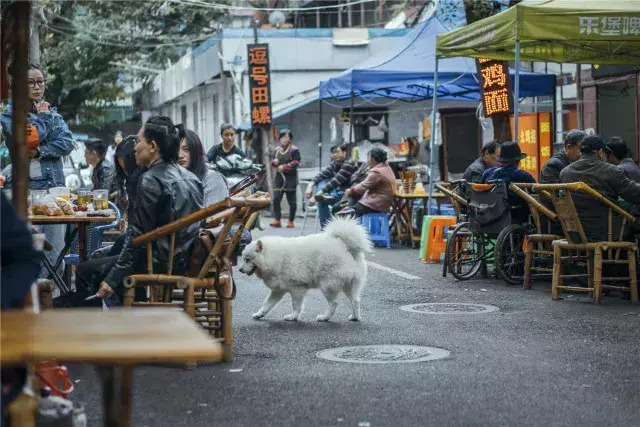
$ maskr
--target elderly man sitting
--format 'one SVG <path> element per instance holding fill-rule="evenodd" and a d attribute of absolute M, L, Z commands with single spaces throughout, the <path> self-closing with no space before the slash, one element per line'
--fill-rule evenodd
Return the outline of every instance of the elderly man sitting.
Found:
<path fill-rule="evenodd" d="M 622 169 L 606 162 L 606 146 L 601 136 L 592 134 L 584 139 L 581 147 L 582 155 L 580 159 L 563 169 L 560 175 L 561 183 L 583 182 L 610 200 L 616 202 L 621 198 L 628 203 L 635 205 L 640 205 L 640 184 L 629 180 Z M 586 235 L 590 241 L 608 241 L 608 208 L 602 204 L 594 202 L 592 197 L 576 194 L 573 198 L 576 209 L 580 216 Z M 620 225 L 620 217 L 614 216 L 614 230 L 619 229 Z M 631 239 L 633 231 L 631 229 L 624 239 Z"/>

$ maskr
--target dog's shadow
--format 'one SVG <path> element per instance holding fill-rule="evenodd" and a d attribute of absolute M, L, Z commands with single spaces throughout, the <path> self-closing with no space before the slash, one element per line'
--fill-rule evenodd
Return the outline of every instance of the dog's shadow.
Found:
<path fill-rule="evenodd" d="M 270 330 L 279 331 L 302 330 L 318 329 L 327 330 L 333 330 L 346 329 L 346 326 L 356 326 L 362 323 L 345 320 L 343 321 L 336 320 L 325 322 L 319 322 L 313 319 L 293 321 L 287 321 L 280 319 L 261 319 L 253 322 L 256 324 L 260 324 Z"/>

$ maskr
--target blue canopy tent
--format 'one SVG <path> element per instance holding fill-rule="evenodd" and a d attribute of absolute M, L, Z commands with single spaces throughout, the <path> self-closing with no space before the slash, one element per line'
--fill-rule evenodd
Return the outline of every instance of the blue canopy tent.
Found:
<path fill-rule="evenodd" d="M 437 34 L 445 33 L 449 30 L 444 27 L 436 17 L 432 17 L 417 27 L 401 39 L 393 49 L 379 52 L 366 60 L 330 79 L 320 83 L 319 92 L 320 99 L 329 99 L 344 100 L 352 97 L 363 98 L 373 98 L 377 97 L 399 99 L 405 101 L 415 101 L 431 99 L 433 95 L 435 68 L 435 42 Z M 476 61 L 470 58 L 456 57 L 440 60 L 438 68 L 439 74 L 438 95 L 439 99 L 468 100 L 480 100 L 479 85 L 476 75 Z M 555 76 L 543 74 L 522 72 L 521 77 L 520 97 L 525 97 L 551 95 L 555 93 Z"/>
<path fill-rule="evenodd" d="M 351 115 L 353 115 L 353 98 L 391 98 L 409 102 L 431 99 L 470 101 L 480 100 L 480 88 L 475 60 L 461 57 L 441 59 L 437 62 L 435 53 L 436 35 L 450 31 L 434 16 L 418 26 L 399 41 L 393 50 L 382 51 L 331 79 L 321 82 L 319 88 L 320 122 L 322 124 L 322 99 L 351 100 Z M 556 76 L 536 73 L 520 72 L 518 93 L 520 97 L 551 96 L 555 94 Z M 430 196 L 433 188 L 434 141 L 432 137 L 430 144 Z M 515 75 L 515 70 L 509 70 L 510 75 Z M 512 88 L 517 79 L 511 79 Z M 435 115 L 432 119 L 432 126 L 435 126 Z M 434 97 L 434 88 L 438 89 Z"/>

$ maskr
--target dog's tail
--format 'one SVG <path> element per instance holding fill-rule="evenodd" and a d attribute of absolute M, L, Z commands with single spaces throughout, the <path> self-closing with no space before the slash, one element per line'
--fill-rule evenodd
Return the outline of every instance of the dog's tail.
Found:
<path fill-rule="evenodd" d="M 361 254 L 371 252 L 372 246 L 371 242 L 368 237 L 367 230 L 354 219 L 334 217 L 325 228 L 324 232 L 343 241 L 347 248 L 347 249 L 355 259 Z"/>

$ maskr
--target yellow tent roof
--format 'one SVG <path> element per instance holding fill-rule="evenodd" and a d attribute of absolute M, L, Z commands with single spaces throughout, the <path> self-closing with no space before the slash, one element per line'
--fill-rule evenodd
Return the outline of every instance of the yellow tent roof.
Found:
<path fill-rule="evenodd" d="M 640 65 L 640 0 L 526 0 L 501 13 L 473 23 L 457 30 L 437 36 L 436 53 L 442 57 L 464 56 L 469 57 L 485 57 L 502 60 L 513 60 L 515 56 L 515 42 L 519 39 L 521 48 L 520 59 L 524 61 L 543 61 L 563 63 L 584 63 L 618 65 Z"/>

